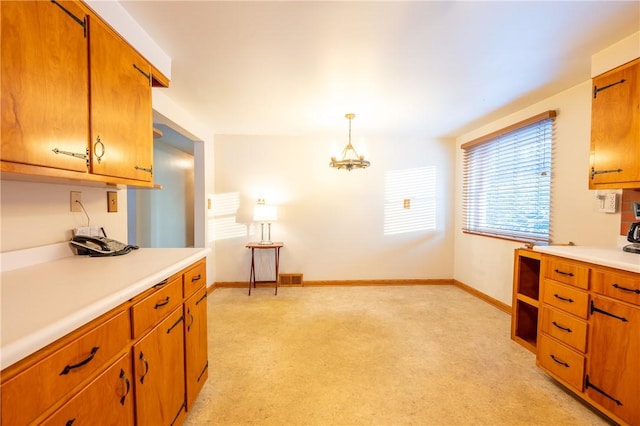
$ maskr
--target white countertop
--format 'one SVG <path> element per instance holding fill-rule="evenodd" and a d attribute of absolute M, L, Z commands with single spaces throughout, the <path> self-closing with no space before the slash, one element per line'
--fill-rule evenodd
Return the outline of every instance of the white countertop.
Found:
<path fill-rule="evenodd" d="M 56 260 L 2 272 L 0 288 L 0 331 L 0 368 L 3 369 L 123 303 L 159 282 L 206 256 L 210 249 L 204 248 L 164 248 L 148 249 L 142 248 L 123 256 L 105 257 L 71 256 Z"/>
<path fill-rule="evenodd" d="M 580 246 L 555 246 L 534 246 L 534 250 L 539 252 L 563 257 L 623 270 L 633 272 L 640 273 L 640 254 L 630 253 L 625 252 L 619 247 Z"/>

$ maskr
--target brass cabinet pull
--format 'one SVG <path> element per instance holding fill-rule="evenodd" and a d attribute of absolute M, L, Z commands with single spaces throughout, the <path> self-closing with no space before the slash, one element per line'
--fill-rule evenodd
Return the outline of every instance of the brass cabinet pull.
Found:
<path fill-rule="evenodd" d="M 105 150 L 104 144 L 102 142 L 100 137 L 99 135 L 96 139 L 96 143 L 94 145 L 94 154 L 97 158 L 97 162 L 99 163 L 101 162 L 101 158 L 104 156 Z M 98 148 L 100 148 L 100 153 L 98 153 Z"/>

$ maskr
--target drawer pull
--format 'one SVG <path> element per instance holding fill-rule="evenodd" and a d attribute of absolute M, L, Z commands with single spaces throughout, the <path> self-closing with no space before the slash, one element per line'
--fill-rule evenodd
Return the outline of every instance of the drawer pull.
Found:
<path fill-rule="evenodd" d="M 622 402 L 607 393 L 598 387 L 592 384 L 589 380 L 589 375 L 587 375 L 586 378 L 585 382 L 585 386 L 587 389 L 590 388 L 594 389 L 597 392 L 610 399 L 615 402 L 618 406 L 623 406 Z"/>
<path fill-rule="evenodd" d="M 555 269 L 554 272 L 561 275 L 571 277 L 575 276 L 574 275 L 572 272 L 568 272 L 562 271 L 558 269 Z"/>
<path fill-rule="evenodd" d="M 198 275 L 191 278 L 191 281 L 192 283 L 200 280 L 201 278 L 201 274 L 198 274 Z"/>
<path fill-rule="evenodd" d="M 574 300 L 570 298 L 566 298 L 561 296 L 556 293 L 556 294 L 553 296 L 560 300 L 565 302 L 572 303 L 574 302 Z"/>
<path fill-rule="evenodd" d="M 556 358 L 555 355 L 551 354 L 550 356 L 553 360 L 555 362 L 567 368 L 571 367 L 567 363 Z"/>
<path fill-rule="evenodd" d="M 170 298 L 168 295 L 164 300 L 155 304 L 154 309 L 157 309 L 161 307 L 165 306 L 169 303 L 170 299 Z"/>
<path fill-rule="evenodd" d="M 622 291 L 635 293 L 636 294 L 640 294 L 640 289 L 631 289 L 623 287 L 616 283 L 612 285 L 615 288 Z"/>
<path fill-rule="evenodd" d="M 65 426 L 70 426 L 74 423 L 76 419 L 75 418 L 68 420 L 65 424 Z"/>
<path fill-rule="evenodd" d="M 184 321 L 184 316 L 180 316 L 180 318 L 171 326 L 167 329 L 167 334 L 169 334 L 180 322 Z"/>
<path fill-rule="evenodd" d="M 623 322 L 629 322 L 627 321 L 629 320 L 624 317 L 618 316 L 614 314 L 604 310 L 596 307 L 593 301 L 591 301 L 590 308 L 590 314 L 592 315 L 595 313 L 600 313 L 611 317 L 619 320 Z"/>
<path fill-rule="evenodd" d="M 207 299 L 207 294 L 205 291 L 205 293 L 201 298 L 196 301 L 195 305 L 198 306 L 203 300 Z"/>
<path fill-rule="evenodd" d="M 69 365 L 65 366 L 60 375 L 65 375 L 69 373 L 72 369 L 75 369 L 83 366 L 87 364 L 92 360 L 99 349 L 99 347 L 93 347 L 89 356 L 89 357 L 82 361 L 78 363 L 73 365 Z"/>
<path fill-rule="evenodd" d="M 154 285 L 153 286 L 152 288 L 158 288 L 163 286 L 168 283 L 168 278 Z"/>
<path fill-rule="evenodd" d="M 559 329 L 565 331 L 569 333 L 573 332 L 572 331 L 570 328 L 564 327 L 560 325 L 554 321 L 553 320 L 552 324 Z"/>
<path fill-rule="evenodd" d="M 121 369 L 119 377 L 121 381 L 123 381 L 126 387 L 126 390 L 124 394 L 121 398 L 120 401 L 121 405 L 124 405 L 125 403 L 126 398 L 130 391 L 130 382 L 126 376 L 124 370 Z"/>
<path fill-rule="evenodd" d="M 149 371 L 149 366 L 148 362 L 144 356 L 143 352 L 141 352 L 139 358 L 139 360 L 143 363 L 145 367 L 145 371 L 144 372 L 141 376 L 140 379 L 140 383 L 143 383 L 145 378 Z"/>

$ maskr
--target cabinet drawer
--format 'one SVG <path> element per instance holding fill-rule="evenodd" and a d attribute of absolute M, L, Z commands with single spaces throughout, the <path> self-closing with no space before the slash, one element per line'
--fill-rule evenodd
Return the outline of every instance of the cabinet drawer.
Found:
<path fill-rule="evenodd" d="M 133 333 L 135 338 L 141 337 L 142 333 L 156 324 L 176 307 L 182 303 L 182 283 L 181 276 L 177 276 L 168 281 L 165 285 L 142 300 L 134 305 L 132 309 Z"/>
<path fill-rule="evenodd" d="M 596 269 L 593 272 L 593 290 L 598 293 L 631 303 L 640 305 L 640 274 L 620 274 Z"/>
<path fill-rule="evenodd" d="M 584 289 L 589 289 L 589 268 L 579 263 L 573 261 L 556 258 L 545 258 L 544 277 L 550 279 L 577 287 Z"/>
<path fill-rule="evenodd" d="M 577 318 L 544 305 L 542 312 L 541 323 L 540 322 L 541 331 L 555 338 L 572 347 L 578 351 L 584 353 L 586 349 L 587 333 L 587 323 Z"/>
<path fill-rule="evenodd" d="M 192 293 L 203 286 L 206 286 L 206 264 L 204 259 L 197 263 L 192 267 L 184 273 L 184 296 L 185 298 L 189 297 Z"/>
<path fill-rule="evenodd" d="M 584 356 L 555 341 L 551 338 L 545 335 L 541 335 L 539 341 L 538 352 L 537 357 L 538 365 L 582 393 L 584 381 L 584 366 L 585 360 Z"/>
<path fill-rule="evenodd" d="M 27 424 L 72 389 L 87 379 L 120 351 L 131 340 L 131 330 L 128 309 L 118 314 L 76 340 L 2 384 L 2 425 Z"/>
<path fill-rule="evenodd" d="M 550 280 L 545 279 L 543 282 L 543 302 L 547 304 L 582 318 L 586 319 L 588 311 L 588 293 L 573 287 L 560 284 Z"/>
<path fill-rule="evenodd" d="M 123 355 L 109 368 L 44 421 L 41 426 L 73 424 L 74 426 L 95 425 L 98 420 L 102 424 L 118 425 L 125 426 L 134 424 L 133 389 L 132 365 L 130 351 Z"/>

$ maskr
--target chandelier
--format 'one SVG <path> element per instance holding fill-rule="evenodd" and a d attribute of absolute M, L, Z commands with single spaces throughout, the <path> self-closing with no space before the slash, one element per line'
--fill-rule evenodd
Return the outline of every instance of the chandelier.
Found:
<path fill-rule="evenodd" d="M 349 134 L 348 143 L 342 152 L 342 157 L 339 161 L 334 154 L 331 158 L 330 166 L 339 169 L 345 169 L 350 171 L 354 168 L 365 168 L 370 166 L 370 162 L 365 160 L 362 154 L 359 155 L 351 143 L 351 120 L 356 117 L 354 113 L 348 113 L 344 116 L 349 120 Z"/>

